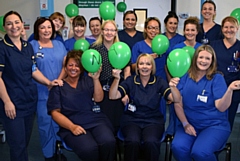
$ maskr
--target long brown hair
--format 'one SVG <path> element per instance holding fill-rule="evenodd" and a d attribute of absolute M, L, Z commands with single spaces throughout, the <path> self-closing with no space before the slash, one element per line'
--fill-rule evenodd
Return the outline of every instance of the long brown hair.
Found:
<path fill-rule="evenodd" d="M 194 54 L 191 65 L 188 72 L 189 73 L 189 77 L 193 79 L 195 82 L 197 79 L 197 74 L 199 70 L 197 66 L 197 59 L 199 55 L 199 54 L 201 51 L 205 51 L 209 52 L 212 56 L 212 62 L 210 66 L 207 70 L 206 77 L 209 81 L 210 80 L 213 78 L 214 74 L 218 73 L 217 72 L 217 61 L 215 52 L 213 48 L 209 45 L 200 45 L 202 46 L 198 47 Z"/>

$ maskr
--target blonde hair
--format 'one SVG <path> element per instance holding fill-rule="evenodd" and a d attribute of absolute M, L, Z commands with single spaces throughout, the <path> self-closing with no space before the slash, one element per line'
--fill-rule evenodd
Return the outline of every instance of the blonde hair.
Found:
<path fill-rule="evenodd" d="M 113 24 L 116 30 L 116 35 L 114 39 L 113 43 L 118 42 L 119 42 L 119 40 L 117 32 L 117 26 L 115 22 L 116 21 L 110 20 L 105 20 L 107 21 L 103 21 L 105 22 L 103 23 L 101 28 L 102 30 L 103 32 L 103 30 L 106 25 L 106 24 L 110 23 Z M 96 43 L 93 43 L 93 46 L 99 45 L 103 43 L 104 38 L 102 34 L 97 38 L 98 39 L 94 42 Z"/>
<path fill-rule="evenodd" d="M 139 55 L 136 62 L 136 66 L 135 71 L 136 75 L 139 75 L 138 69 L 139 61 L 141 57 L 145 57 L 149 58 L 152 65 L 152 70 L 151 74 L 154 75 L 156 72 L 156 67 L 155 62 L 153 58 L 150 54 L 144 53 L 143 53 Z"/>
<path fill-rule="evenodd" d="M 210 66 L 207 70 L 206 77 L 209 81 L 210 80 L 214 77 L 212 76 L 217 73 L 217 61 L 215 52 L 213 48 L 209 45 L 200 45 L 202 46 L 198 47 L 194 54 L 191 65 L 188 72 L 189 73 L 189 77 L 193 79 L 195 82 L 197 79 L 197 74 L 199 70 L 199 68 L 197 66 L 197 59 L 198 57 L 200 52 L 202 51 L 206 51 L 212 55 L 212 61 Z"/>

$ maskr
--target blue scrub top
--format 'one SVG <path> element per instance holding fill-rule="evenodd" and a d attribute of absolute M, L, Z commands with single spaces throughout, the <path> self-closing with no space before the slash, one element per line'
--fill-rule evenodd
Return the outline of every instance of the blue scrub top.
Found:
<path fill-rule="evenodd" d="M 186 46 L 188 46 L 183 42 L 180 43 L 174 46 L 172 50 L 185 47 Z M 200 46 L 203 44 L 196 42 L 195 46 L 194 47 L 195 50 Z"/>
<path fill-rule="evenodd" d="M 136 63 L 137 59 L 140 54 L 145 53 L 152 54 L 153 52 L 151 47 L 143 40 L 143 41 L 138 42 L 133 46 L 132 53 L 131 61 L 132 63 Z M 166 61 L 167 54 L 162 54 L 161 57 L 159 57 L 155 59 L 153 60 L 155 60 L 156 68 L 156 76 L 160 76 L 165 80 L 167 80 L 166 75 L 165 69 Z"/>
<path fill-rule="evenodd" d="M 52 88 L 49 94 L 48 102 L 47 103 L 48 113 L 55 109 L 61 109 L 61 113 L 67 117 L 69 119 L 75 124 L 81 125 L 84 129 L 88 129 L 99 125 L 100 124 L 104 123 L 111 127 L 111 125 L 104 113 L 100 111 L 99 113 L 93 112 L 92 109 L 93 105 L 94 107 L 94 103 L 92 100 L 93 95 L 94 91 L 94 87 L 93 83 L 92 78 L 91 78 L 87 76 L 81 76 L 78 81 L 78 84 L 76 88 L 72 88 L 65 80 L 63 86 L 56 86 Z M 70 131 L 64 128 L 60 127 L 59 135 L 63 138 L 67 135 Z"/>
<path fill-rule="evenodd" d="M 164 124 L 164 117 L 162 113 L 161 113 L 159 109 L 160 101 L 162 97 L 166 99 L 167 101 L 168 96 L 171 92 L 171 91 L 166 81 L 161 78 L 162 77 L 154 76 L 152 75 L 149 80 L 148 84 L 144 87 L 141 82 L 139 74 L 134 76 L 130 76 L 119 85 L 118 89 L 121 94 L 122 97 L 126 95 L 126 93 L 129 97 L 129 103 L 131 103 L 136 106 L 136 111 L 134 112 L 130 111 L 126 109 L 125 110 L 123 117 L 121 121 L 121 125 L 122 127 L 128 124 L 130 123 L 128 122 L 133 122 L 141 126 L 147 126 L 149 123 Z"/>
<path fill-rule="evenodd" d="M 62 42 L 56 40 L 52 40 L 53 47 L 52 48 L 40 47 L 38 41 L 34 40 L 30 42 L 32 44 L 34 51 L 35 58 L 37 65 L 38 69 L 43 73 L 43 75 L 51 81 L 58 78 L 62 69 L 63 61 L 64 57 L 66 56 L 67 52 Z M 41 84 L 37 83 L 38 90 L 39 96 L 38 95 L 38 100 L 47 100 L 49 91 L 46 86 L 44 86 Z"/>
<path fill-rule="evenodd" d="M 197 35 L 196 37 L 196 41 L 200 43 L 204 43 L 201 41 L 204 39 L 208 39 L 208 44 L 211 44 L 209 43 L 215 40 L 223 39 L 224 37 L 221 30 L 221 26 L 220 25 L 215 23 L 215 25 L 210 29 L 206 32 L 204 32 L 203 25 L 203 23 L 201 23 L 200 26 L 200 30 Z"/>
<path fill-rule="evenodd" d="M 120 30 L 122 31 L 118 31 L 118 36 L 120 41 L 126 43 L 130 48 L 132 51 L 132 47 L 134 46 L 134 44 L 140 41 L 144 40 L 143 34 L 144 33 L 136 30 L 136 34 L 132 37 L 124 30 Z"/>
<path fill-rule="evenodd" d="M 215 105 L 215 101 L 223 97 L 227 89 L 227 87 L 225 82 L 223 76 L 219 74 L 215 74 L 211 80 L 208 80 L 205 76 L 197 82 L 190 78 L 187 72 L 180 80 L 179 84 L 177 86 L 182 96 L 183 106 L 184 112 L 186 116 L 189 123 L 195 127 L 199 129 L 203 129 L 209 127 L 223 130 L 230 131 L 230 126 L 228 120 L 228 116 L 227 109 L 225 112 L 221 112 L 217 109 Z"/>
<path fill-rule="evenodd" d="M 61 35 L 57 33 L 56 32 L 56 37 L 52 40 L 57 40 L 63 43 L 64 45 L 64 39 L 63 41 L 62 35 Z M 28 39 L 28 42 L 32 42 L 30 41 L 34 40 L 34 33 L 32 33 Z"/>
<path fill-rule="evenodd" d="M 169 40 L 169 47 L 167 51 L 166 52 L 167 55 L 169 55 L 169 54 L 172 50 L 175 45 L 180 43 L 184 41 L 185 41 L 185 37 L 177 33 L 176 34 L 176 35 L 170 39 Z M 166 36 L 166 33 L 164 33 L 162 34 Z"/>
<path fill-rule="evenodd" d="M 74 45 L 76 41 L 77 40 L 73 37 L 69 39 L 67 39 L 64 43 L 65 47 L 67 51 L 70 51 L 74 49 Z M 87 40 L 90 45 L 95 42 L 95 40 L 87 38 L 84 39 Z"/>
<path fill-rule="evenodd" d="M 32 67 L 34 63 L 34 53 L 31 44 L 21 39 L 22 47 L 21 51 L 15 46 L 6 33 L 3 40 L 0 43 L 0 70 L 2 73 L 2 78 L 5 84 L 7 92 L 16 109 L 17 117 L 22 117 L 31 114 L 36 111 L 37 103 L 37 96 L 38 96 L 36 84 L 32 81 Z M 1 112 L 5 113 L 4 110 L 4 104 L 0 98 L 0 106 Z"/>

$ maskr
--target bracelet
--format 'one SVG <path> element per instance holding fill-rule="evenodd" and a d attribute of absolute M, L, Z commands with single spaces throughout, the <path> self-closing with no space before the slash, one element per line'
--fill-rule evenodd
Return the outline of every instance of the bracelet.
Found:
<path fill-rule="evenodd" d="M 189 124 L 188 122 L 183 122 L 182 124 L 185 129 L 185 126 Z"/>

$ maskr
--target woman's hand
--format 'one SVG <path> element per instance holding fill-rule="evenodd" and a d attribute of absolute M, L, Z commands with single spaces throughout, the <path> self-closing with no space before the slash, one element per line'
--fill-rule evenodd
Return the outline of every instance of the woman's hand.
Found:
<path fill-rule="evenodd" d="M 118 79 L 120 79 L 120 73 L 123 71 L 119 69 L 113 69 L 112 72 L 112 76 Z"/>
<path fill-rule="evenodd" d="M 196 133 L 195 129 L 194 128 L 191 124 L 188 123 L 188 124 L 184 126 L 185 132 L 186 133 L 193 136 L 197 136 Z"/>
<path fill-rule="evenodd" d="M 59 79 L 56 79 L 51 82 L 49 82 L 51 83 L 47 86 L 49 90 L 54 86 L 63 86 L 63 81 Z"/>
<path fill-rule="evenodd" d="M 91 77 L 91 78 L 97 80 L 95 79 L 99 79 L 101 71 L 102 71 L 102 65 L 97 72 L 93 73 L 88 73 L 88 76 Z"/>
<path fill-rule="evenodd" d="M 122 98 L 121 102 L 122 100 L 122 102 L 125 106 L 129 103 L 129 99 L 128 95 L 126 95 Z"/>
<path fill-rule="evenodd" d="M 176 77 L 175 78 L 171 78 L 169 84 L 170 87 L 176 87 L 178 84 L 180 80 L 180 78 Z"/>
<path fill-rule="evenodd" d="M 75 135 L 77 135 L 86 134 L 86 130 L 85 132 L 84 128 L 81 127 L 81 126 L 74 124 L 73 125 L 70 129 L 71 132 Z"/>
<path fill-rule="evenodd" d="M 235 80 L 237 81 L 234 81 L 230 84 L 228 88 L 232 90 L 240 90 L 240 80 Z"/>
<path fill-rule="evenodd" d="M 153 54 L 149 54 L 155 59 L 159 57 L 159 55 L 155 53 L 151 53 Z"/>
<path fill-rule="evenodd" d="M 14 119 L 16 116 L 16 109 L 14 104 L 10 101 L 8 103 L 7 101 L 4 105 L 5 111 L 6 116 L 10 118 L 10 119 Z"/>

